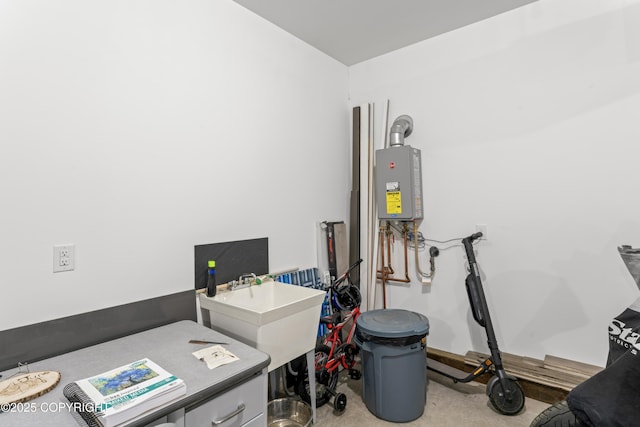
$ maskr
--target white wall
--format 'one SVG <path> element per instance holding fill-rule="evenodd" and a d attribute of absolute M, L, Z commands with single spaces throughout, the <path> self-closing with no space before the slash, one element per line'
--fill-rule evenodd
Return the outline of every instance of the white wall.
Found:
<path fill-rule="evenodd" d="M 228 0 L 175 2 L 166 0 L 138 1 L 29 0 L 0 2 L 0 290 L 0 330 L 194 288 L 193 245 L 263 237 L 269 237 L 271 268 L 275 271 L 291 267 L 305 268 L 316 265 L 316 222 L 347 218 L 349 147 L 348 68 Z M 52 274 L 53 244 L 76 244 L 76 271 Z"/>
<path fill-rule="evenodd" d="M 604 366 L 608 347 L 607 328 L 610 319 L 622 311 L 640 293 L 617 253 L 618 244 L 640 245 L 640 198 L 637 194 L 640 153 L 638 115 L 640 104 L 640 1 L 542 0 L 522 8 L 350 67 L 351 104 L 376 103 L 376 140 L 381 141 L 379 133 L 383 102 L 390 100 L 390 121 L 402 113 L 412 115 L 416 127 L 406 143 L 422 150 L 424 192 L 426 216 L 420 229 L 427 238 L 442 240 L 470 235 L 478 224 L 488 224 L 488 240 L 477 245 L 479 261 L 486 277 L 485 286 L 502 351 L 534 357 L 550 354 Z M 463 252 L 460 246 L 441 251 L 433 284 L 424 288 L 414 279 L 411 286 L 389 285 L 387 305 L 424 312 L 431 321 L 430 346 L 463 354 L 470 349 L 487 351 L 484 333 L 471 319 L 464 284 Z M 421 254 L 422 269 L 428 269 L 426 254 Z M 402 247 L 395 245 L 396 258 Z"/>
<path fill-rule="evenodd" d="M 163 1 L 105 2 L 25 0 L 0 2 L 0 290 L 0 330 L 193 288 L 193 245 L 269 236 L 271 269 L 315 265 L 315 222 L 326 219 L 347 219 L 350 105 L 375 102 L 378 142 L 383 101 L 391 100 L 390 118 L 410 113 L 416 128 L 406 143 L 422 149 L 426 218 L 420 229 L 429 238 L 443 240 L 470 234 L 478 223 L 489 224 L 489 240 L 477 246 L 488 296 L 502 351 L 535 357 L 551 354 L 603 365 L 607 354 L 606 324 L 639 294 L 615 249 L 623 243 L 640 246 L 639 198 L 635 196 L 639 130 L 636 115 L 640 107 L 640 5 L 638 1 L 545 0 L 348 68 L 227 0 L 176 2 Z M 487 349 L 483 333 L 471 320 L 463 282 L 465 273 L 461 247 L 443 248 L 431 287 L 390 285 L 387 304 L 424 312 L 432 322 L 428 345 L 458 353 Z M 52 274 L 52 246 L 61 243 L 76 243 L 77 266 L 74 272 Z"/>

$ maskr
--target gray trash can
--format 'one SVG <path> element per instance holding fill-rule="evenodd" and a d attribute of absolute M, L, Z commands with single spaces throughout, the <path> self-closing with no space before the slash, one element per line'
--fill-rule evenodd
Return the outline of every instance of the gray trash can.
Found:
<path fill-rule="evenodd" d="M 426 359 L 426 336 L 429 331 L 429 323 L 426 317 L 418 313 L 397 309 L 382 309 L 362 313 L 356 323 L 355 343 L 361 348 L 363 398 L 369 411 L 379 418 L 394 422 L 407 422 L 417 419 L 423 414 L 426 403 L 427 384 Z"/>

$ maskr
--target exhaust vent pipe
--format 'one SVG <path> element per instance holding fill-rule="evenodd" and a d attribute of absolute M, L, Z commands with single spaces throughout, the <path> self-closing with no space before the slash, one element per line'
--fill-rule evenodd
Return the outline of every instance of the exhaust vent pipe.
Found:
<path fill-rule="evenodd" d="M 390 134 L 390 147 L 404 146 L 404 138 L 409 136 L 412 132 L 413 128 L 413 121 L 411 117 L 407 115 L 402 115 L 396 118 L 391 127 Z"/>

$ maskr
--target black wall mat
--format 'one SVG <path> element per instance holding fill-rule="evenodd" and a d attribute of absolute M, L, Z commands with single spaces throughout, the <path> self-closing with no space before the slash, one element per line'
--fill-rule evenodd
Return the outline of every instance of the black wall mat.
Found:
<path fill-rule="evenodd" d="M 193 289 L 173 294 L 95 311 L 30 325 L 7 330 L 0 332 L 0 371 L 16 368 L 19 362 L 34 362 L 146 330 L 183 320 L 196 321 L 196 297 Z"/>
<path fill-rule="evenodd" d="M 206 288 L 208 261 L 212 260 L 216 261 L 216 284 L 222 284 L 239 278 L 242 274 L 251 273 L 260 275 L 269 273 L 268 246 L 268 237 L 255 239 L 200 245 L 195 246 L 194 254 L 195 282 L 195 289 Z"/>

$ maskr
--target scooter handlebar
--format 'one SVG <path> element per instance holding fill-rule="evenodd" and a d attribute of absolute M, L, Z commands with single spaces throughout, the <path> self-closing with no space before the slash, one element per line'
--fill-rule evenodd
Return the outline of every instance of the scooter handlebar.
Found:
<path fill-rule="evenodd" d="M 473 242 L 478 239 L 482 238 L 482 232 L 477 232 L 465 238 L 462 241 L 466 254 L 470 264 L 475 264 L 475 256 L 473 252 Z"/>
<path fill-rule="evenodd" d="M 481 238 L 483 235 L 483 233 L 481 232 L 477 232 L 468 237 L 468 239 L 472 242 L 476 240 Z"/>
<path fill-rule="evenodd" d="M 479 239 L 483 236 L 482 232 L 477 232 L 465 238 L 461 241 L 466 242 L 473 243 L 474 241 Z"/>

